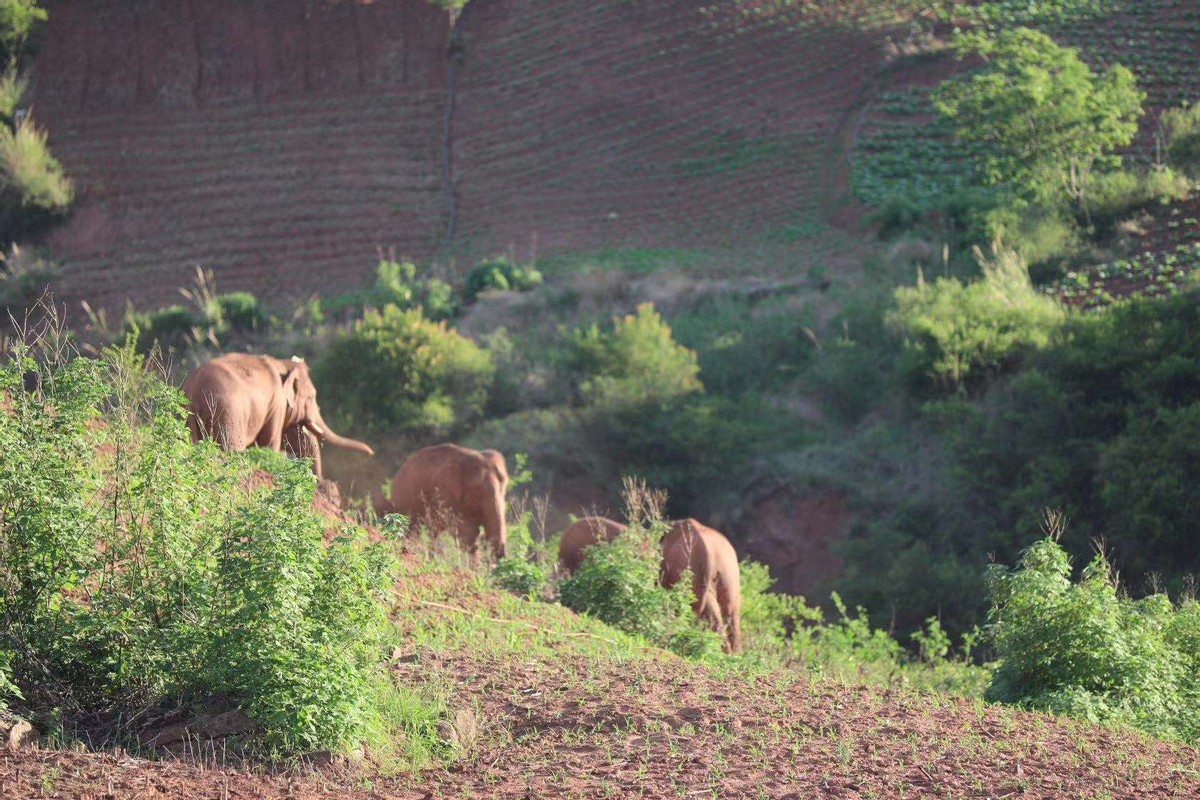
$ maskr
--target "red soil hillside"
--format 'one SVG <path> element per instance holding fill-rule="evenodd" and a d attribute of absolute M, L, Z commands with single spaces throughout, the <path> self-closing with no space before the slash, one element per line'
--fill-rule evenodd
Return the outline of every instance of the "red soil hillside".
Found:
<path fill-rule="evenodd" d="M 462 235 L 495 246 L 514 241 L 520 249 L 536 235 L 538 247 L 549 251 L 607 246 L 705 245 L 738 243 L 819 218 L 820 184 L 838 124 L 882 62 L 881 33 L 860 31 L 854 23 L 872 4 L 829 3 L 824 10 L 786 11 L 751 22 L 737 15 L 732 4 L 715 5 L 689 0 L 558 2 L 550 14 L 541 0 L 475 0 L 460 25 L 465 55 L 457 92 L 454 159 Z"/>
<path fill-rule="evenodd" d="M 285 0 L 147 0 L 52 0 L 35 71 L 34 115 L 51 130 L 51 147 L 77 181 L 81 198 L 69 222 L 49 236 L 50 251 L 66 268 L 59 290 L 71 298 L 89 297 L 109 305 L 171 301 L 199 264 L 212 268 L 222 289 L 248 288 L 270 298 L 320 291 L 335 292 L 363 282 L 372 273 L 375 245 L 395 246 L 402 252 L 427 255 L 441 236 L 445 215 L 440 160 L 447 21 L 445 13 L 420 0 L 344 3 Z"/>
<path fill-rule="evenodd" d="M 425 0 L 143 0 L 47 0 L 50 17 L 35 64 L 34 115 L 50 129 L 53 149 L 79 184 L 81 198 L 70 220 L 48 237 L 49 250 L 65 266 L 59 294 L 120 306 L 128 296 L 140 305 L 172 300 L 198 264 L 214 269 L 221 290 L 249 289 L 274 300 L 342 290 L 368 280 L 379 244 L 422 259 L 438 253 L 450 219 L 442 179 L 449 19 Z M 844 2 L 749 18 L 698 0 L 593 1 L 473 0 L 459 26 L 451 163 L 458 214 L 454 253 L 473 255 L 537 243 L 539 254 L 613 246 L 718 245 L 810 235 L 813 260 L 843 245 L 820 234 L 822 184 L 839 154 L 835 134 L 882 61 L 879 26 L 861 20 L 880 4 Z"/>

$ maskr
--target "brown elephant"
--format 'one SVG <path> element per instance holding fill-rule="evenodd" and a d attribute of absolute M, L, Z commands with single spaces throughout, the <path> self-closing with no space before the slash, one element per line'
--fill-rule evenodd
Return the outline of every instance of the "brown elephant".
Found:
<path fill-rule="evenodd" d="M 508 479 L 504 455 L 494 450 L 479 451 L 448 443 L 420 449 L 407 458 L 392 479 L 390 500 L 377 497 L 374 503 L 377 514 L 398 513 L 407 516 L 413 529 L 422 524 L 436 528 L 452 527 L 460 544 L 472 554 L 477 552 L 480 527 L 498 558 L 506 555 L 506 512 L 505 495 Z"/>
<path fill-rule="evenodd" d="M 689 518 L 673 522 L 662 542 L 661 584 L 666 587 L 674 586 L 688 569 L 692 571 L 695 599 L 692 610 L 723 636 L 726 652 L 739 652 L 741 648 L 740 615 L 740 572 L 737 554 L 725 535 Z"/>
<path fill-rule="evenodd" d="M 605 517 L 591 516 L 576 520 L 563 530 L 558 547 L 558 560 L 565 574 L 570 575 L 577 570 L 584 557 L 584 549 L 595 544 L 610 542 L 626 529 L 625 525 Z"/>
<path fill-rule="evenodd" d="M 323 420 L 307 363 L 296 357 L 286 360 L 266 356 L 234 353 L 217 357 L 199 366 L 185 379 L 182 388 L 190 407 L 188 424 L 192 439 L 211 438 L 228 450 L 240 451 L 255 445 L 279 451 L 284 449 L 286 429 L 289 453 L 314 458 L 314 471 L 320 478 L 319 444 L 326 443 L 374 455 L 374 450 L 363 442 L 335 434 Z"/>

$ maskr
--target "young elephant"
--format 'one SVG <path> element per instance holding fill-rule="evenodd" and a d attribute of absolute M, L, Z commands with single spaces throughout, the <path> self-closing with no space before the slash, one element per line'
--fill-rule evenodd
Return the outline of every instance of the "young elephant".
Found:
<path fill-rule="evenodd" d="M 740 573 L 737 554 L 729 541 L 723 534 L 689 518 L 674 522 L 662 543 L 663 554 L 660 581 L 663 586 L 670 587 L 676 584 L 688 568 L 692 571 L 695 600 L 692 608 L 698 616 L 707 621 L 713 630 L 723 633 L 726 652 L 739 652 L 741 648 L 740 619 Z"/>
<path fill-rule="evenodd" d="M 374 505 L 377 514 L 398 513 L 407 516 L 413 529 L 422 524 L 436 528 L 443 524 L 453 528 L 460 544 L 472 554 L 477 552 L 480 527 L 498 558 L 506 555 L 506 513 L 505 494 L 508 478 L 504 456 L 496 450 L 478 451 L 449 443 L 424 448 L 410 455 L 391 479 L 391 500 L 376 498 Z"/>
<path fill-rule="evenodd" d="M 314 448 L 320 443 L 328 443 L 374 455 L 374 451 L 368 444 L 333 433 L 323 419 L 307 364 L 296 356 L 288 361 L 266 356 L 232 353 L 215 358 L 197 367 L 185 380 L 181 388 L 188 400 L 190 412 L 187 420 L 193 442 L 210 437 L 227 450 L 240 451 L 255 445 L 279 451 L 283 450 L 285 429 L 292 430 L 296 439 L 288 447 Z M 312 436 L 312 440 L 300 433 L 301 429 Z M 313 468 L 320 470 L 317 459 Z"/>
<path fill-rule="evenodd" d="M 578 568 L 583 559 L 585 548 L 600 543 L 610 542 L 626 529 L 625 525 L 603 517 L 584 517 L 573 522 L 562 532 L 558 549 L 558 560 L 565 574 L 572 575 Z"/>

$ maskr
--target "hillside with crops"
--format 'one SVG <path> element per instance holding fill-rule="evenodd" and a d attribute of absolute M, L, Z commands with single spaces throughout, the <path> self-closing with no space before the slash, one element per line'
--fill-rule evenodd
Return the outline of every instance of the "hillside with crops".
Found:
<path fill-rule="evenodd" d="M 15 797 L 927 797 L 1194 797 L 1200 772 L 1200 541 L 1200 47 L 1200 8 L 1178 0 L 887 0 L 596 0 L 0 0 L 0 748 L 0 798 Z"/>

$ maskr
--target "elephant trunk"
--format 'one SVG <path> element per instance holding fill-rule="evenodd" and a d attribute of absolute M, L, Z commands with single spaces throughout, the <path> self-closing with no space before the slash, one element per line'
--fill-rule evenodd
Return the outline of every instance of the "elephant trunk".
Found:
<path fill-rule="evenodd" d="M 484 529 L 486 538 L 491 545 L 497 558 L 504 558 L 507 554 L 507 539 L 505 501 L 503 492 L 498 486 L 491 502 L 487 503 L 484 509 Z"/>
<path fill-rule="evenodd" d="M 319 415 L 315 415 L 308 426 L 317 437 L 325 443 L 344 448 L 362 452 L 370 456 L 374 455 L 375 451 L 364 442 L 337 434 L 331 430 Z"/>

